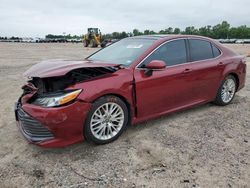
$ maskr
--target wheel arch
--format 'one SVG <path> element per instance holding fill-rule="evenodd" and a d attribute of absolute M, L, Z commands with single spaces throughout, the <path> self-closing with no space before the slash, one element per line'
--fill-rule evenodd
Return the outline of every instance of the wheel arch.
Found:
<path fill-rule="evenodd" d="M 235 78 L 236 82 L 236 91 L 237 91 L 240 84 L 239 81 L 240 83 L 239 76 L 236 72 L 229 72 L 224 79 L 228 76 L 231 75 Z"/>

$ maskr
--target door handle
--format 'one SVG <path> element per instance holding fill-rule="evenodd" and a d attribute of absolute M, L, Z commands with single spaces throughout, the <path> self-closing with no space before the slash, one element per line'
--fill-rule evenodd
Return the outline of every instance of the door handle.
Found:
<path fill-rule="evenodd" d="M 219 62 L 217 66 L 223 66 L 225 64 L 223 62 Z"/>
<path fill-rule="evenodd" d="M 186 73 L 184 74 L 191 72 L 192 70 L 188 68 L 184 70 L 183 73 Z"/>

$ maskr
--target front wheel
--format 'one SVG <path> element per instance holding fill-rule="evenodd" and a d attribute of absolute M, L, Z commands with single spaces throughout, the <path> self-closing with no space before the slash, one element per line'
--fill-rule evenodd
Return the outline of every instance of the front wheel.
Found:
<path fill-rule="evenodd" d="M 128 123 L 128 110 L 126 105 L 120 98 L 113 96 L 104 96 L 106 97 L 101 97 L 101 98 L 94 102 L 92 108 L 89 113 L 85 124 L 85 131 L 84 129 L 85 138 L 89 141 L 91 141 L 97 144 L 104 144 L 109 143 L 113 141 L 119 137 L 121 135 Z"/>
<path fill-rule="evenodd" d="M 84 47 L 88 47 L 89 43 L 88 40 L 84 40 L 83 43 Z"/>
<path fill-rule="evenodd" d="M 215 100 L 215 104 L 222 106 L 229 104 L 233 99 L 235 95 L 236 91 L 236 88 L 237 84 L 235 79 L 234 76 L 230 75 L 226 77 L 219 89 Z"/>

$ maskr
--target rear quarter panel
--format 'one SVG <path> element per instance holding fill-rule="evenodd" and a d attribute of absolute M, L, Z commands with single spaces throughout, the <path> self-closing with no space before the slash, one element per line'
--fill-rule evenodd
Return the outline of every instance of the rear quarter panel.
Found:
<path fill-rule="evenodd" d="M 238 78 L 237 83 L 238 81 L 238 87 L 237 89 L 239 90 L 244 87 L 246 74 L 246 63 L 243 63 L 242 61 L 245 57 L 241 55 L 238 54 L 229 48 L 223 45 L 217 41 L 213 40 L 211 40 L 222 52 L 223 53 L 221 57 L 219 58 L 219 62 L 222 62 L 224 65 L 220 80 L 218 86 L 217 90 L 218 90 L 223 81 L 229 74 L 233 74 L 237 76 Z"/>
<path fill-rule="evenodd" d="M 246 73 L 246 63 L 242 62 L 242 61 L 244 58 L 244 56 L 242 56 L 236 55 L 238 56 L 229 57 L 225 60 L 226 64 L 223 74 L 223 77 L 222 82 L 229 74 L 233 74 L 237 75 L 238 79 L 237 81 L 238 83 L 238 87 L 237 89 L 239 90 L 244 87 L 245 83 Z"/>

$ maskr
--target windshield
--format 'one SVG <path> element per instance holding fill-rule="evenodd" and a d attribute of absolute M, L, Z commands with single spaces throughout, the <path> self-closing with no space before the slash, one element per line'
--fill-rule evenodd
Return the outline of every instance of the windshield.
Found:
<path fill-rule="evenodd" d="M 151 46 L 155 41 L 154 39 L 143 39 L 128 38 L 121 40 L 103 49 L 92 55 L 87 59 L 92 60 L 102 61 L 115 64 L 121 64 L 127 66 L 131 64 Z"/>

